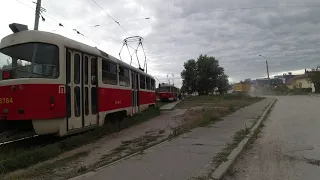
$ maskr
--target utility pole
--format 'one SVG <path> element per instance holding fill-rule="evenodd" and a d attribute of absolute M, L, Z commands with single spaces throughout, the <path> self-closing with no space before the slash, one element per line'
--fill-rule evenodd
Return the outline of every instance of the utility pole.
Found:
<path fill-rule="evenodd" d="M 267 59 L 266 61 L 267 74 L 268 78 L 268 86 L 270 92 L 270 84 L 269 71 Z"/>
<path fill-rule="evenodd" d="M 268 83 L 268 89 L 270 93 L 270 82 L 269 71 L 267 59 L 265 56 L 261 55 L 258 55 L 266 59 L 266 67 L 267 71 Z"/>
<path fill-rule="evenodd" d="M 40 15 L 41 5 L 41 0 L 37 0 L 36 7 L 35 15 L 35 19 L 34 30 L 38 30 L 39 22 Z"/>
<path fill-rule="evenodd" d="M 173 87 L 174 85 L 174 74 L 172 74 L 173 78 L 172 77 Z"/>
<path fill-rule="evenodd" d="M 173 73 L 169 73 L 167 74 L 167 78 L 169 82 L 170 85 L 170 80 L 172 79 L 173 84 L 174 86 L 174 74 Z M 172 75 L 172 77 L 173 78 L 169 78 L 169 75 Z"/>

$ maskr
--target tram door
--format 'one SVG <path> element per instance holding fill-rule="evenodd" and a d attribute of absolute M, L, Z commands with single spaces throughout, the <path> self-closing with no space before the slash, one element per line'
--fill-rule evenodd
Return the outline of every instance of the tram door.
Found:
<path fill-rule="evenodd" d="M 68 130 L 73 130 L 92 125 L 98 123 L 97 118 L 97 58 L 89 55 L 84 54 L 81 52 L 70 50 L 68 48 L 66 58 L 66 90 L 67 120 L 67 124 Z"/>
<path fill-rule="evenodd" d="M 138 74 L 135 72 L 131 71 L 132 85 L 132 114 L 134 114 L 139 112 L 139 91 Z"/>
<path fill-rule="evenodd" d="M 84 54 L 82 65 L 82 69 L 83 71 L 82 75 L 83 79 L 83 86 L 82 90 L 83 104 L 84 110 L 82 115 L 83 115 L 84 126 L 88 126 L 98 124 L 98 109 L 97 105 L 98 103 L 98 99 L 97 76 L 98 78 L 97 69 L 97 58 L 86 54 Z"/>

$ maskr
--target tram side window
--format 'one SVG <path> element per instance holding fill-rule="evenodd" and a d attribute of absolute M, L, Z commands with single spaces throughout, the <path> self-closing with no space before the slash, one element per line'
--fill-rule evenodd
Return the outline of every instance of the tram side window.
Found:
<path fill-rule="evenodd" d="M 75 98 L 74 104 L 74 108 L 75 116 L 78 117 L 80 116 L 80 112 L 81 108 L 80 103 L 80 87 L 78 86 L 77 85 L 74 89 L 74 100 Z"/>
<path fill-rule="evenodd" d="M 97 81 L 97 59 L 95 58 L 91 58 L 91 81 L 92 85 L 96 85 Z"/>
<path fill-rule="evenodd" d="M 119 82 L 120 86 L 128 86 L 126 87 L 130 86 L 129 70 L 120 66 L 119 67 L 119 71 L 120 69 L 119 74 Z"/>
<path fill-rule="evenodd" d="M 75 84 L 79 84 L 80 82 L 80 55 L 78 54 L 74 54 L 74 80 Z"/>
<path fill-rule="evenodd" d="M 155 90 L 155 80 L 153 79 L 151 79 L 151 90 Z"/>
<path fill-rule="evenodd" d="M 68 85 L 71 81 L 71 75 L 70 77 L 71 71 L 70 73 L 71 69 L 71 55 L 70 51 L 67 51 L 66 62 L 66 75 L 67 83 Z"/>
<path fill-rule="evenodd" d="M 84 96 L 85 101 L 84 106 L 85 104 L 84 110 L 85 108 L 85 115 L 89 115 L 89 106 L 88 91 L 88 87 L 85 87 L 85 98 Z"/>
<path fill-rule="evenodd" d="M 146 85 L 145 81 L 146 77 L 144 75 L 140 75 L 140 89 L 146 89 Z"/>
<path fill-rule="evenodd" d="M 146 88 L 147 90 L 151 90 L 151 85 L 150 78 L 148 77 L 146 77 Z"/>
<path fill-rule="evenodd" d="M 89 57 L 85 56 L 84 69 L 84 77 L 85 85 L 89 84 L 88 83 L 88 58 Z"/>
<path fill-rule="evenodd" d="M 67 113 L 69 119 L 71 116 L 71 91 L 70 86 L 67 86 L 66 89 L 66 98 L 67 98 L 66 102 L 67 108 Z"/>
<path fill-rule="evenodd" d="M 97 100 L 98 102 L 97 97 L 98 97 L 97 94 L 97 89 L 96 87 L 92 87 L 91 90 L 91 108 L 92 114 L 97 114 L 97 102 L 98 104 Z"/>
<path fill-rule="evenodd" d="M 106 60 L 102 60 L 102 79 L 103 83 L 108 84 L 116 85 L 118 84 L 117 79 L 117 65 Z"/>

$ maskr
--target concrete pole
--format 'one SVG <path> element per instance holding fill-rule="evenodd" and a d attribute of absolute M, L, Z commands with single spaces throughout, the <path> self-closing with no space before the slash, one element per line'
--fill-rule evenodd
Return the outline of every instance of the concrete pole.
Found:
<path fill-rule="evenodd" d="M 268 87 L 270 93 L 270 79 L 269 74 L 268 63 L 266 59 L 266 61 L 267 74 L 268 78 Z"/>
<path fill-rule="evenodd" d="M 173 87 L 174 85 L 174 74 L 172 74 L 173 78 L 172 77 Z"/>
<path fill-rule="evenodd" d="M 40 14 L 41 4 L 41 0 L 37 0 L 36 9 L 35 13 L 35 17 L 34 30 L 38 30 L 39 22 Z"/>
<path fill-rule="evenodd" d="M 266 65 L 268 80 L 268 89 L 270 93 L 270 81 L 269 72 L 267 58 L 265 56 L 261 55 L 258 55 L 266 59 Z"/>

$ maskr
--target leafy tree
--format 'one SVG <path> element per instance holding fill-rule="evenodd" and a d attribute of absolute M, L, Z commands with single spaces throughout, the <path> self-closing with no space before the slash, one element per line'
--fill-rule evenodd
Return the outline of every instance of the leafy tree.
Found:
<path fill-rule="evenodd" d="M 219 66 L 219 62 L 215 57 L 211 57 L 206 55 L 200 55 L 197 60 L 191 59 L 184 63 L 184 70 L 180 73 L 183 80 L 183 85 L 188 93 L 198 92 L 200 96 L 201 95 L 206 95 L 213 92 L 217 87 L 219 93 L 223 94 L 227 91 L 229 87 L 228 76 L 224 74 L 224 68 Z"/>
<path fill-rule="evenodd" d="M 184 63 L 184 70 L 181 72 L 181 76 L 183 80 L 183 86 L 186 92 L 187 92 L 190 94 L 191 94 L 196 91 L 197 87 L 197 62 L 193 59 L 191 59 Z"/>
<path fill-rule="evenodd" d="M 229 83 L 228 76 L 224 74 L 223 74 L 219 76 L 217 80 L 217 86 L 219 94 L 223 94 L 227 92 L 227 91 L 231 89 L 231 87 Z"/>
<path fill-rule="evenodd" d="M 245 78 L 244 83 L 251 83 L 251 79 L 249 78 L 247 79 L 246 80 Z"/>
<path fill-rule="evenodd" d="M 315 89 L 315 93 L 320 93 L 320 65 L 318 65 L 317 68 L 313 69 L 312 70 L 309 75 L 310 82 L 311 81 L 314 85 Z"/>

